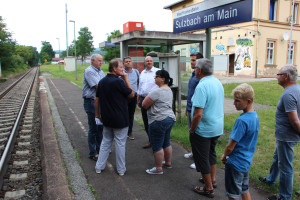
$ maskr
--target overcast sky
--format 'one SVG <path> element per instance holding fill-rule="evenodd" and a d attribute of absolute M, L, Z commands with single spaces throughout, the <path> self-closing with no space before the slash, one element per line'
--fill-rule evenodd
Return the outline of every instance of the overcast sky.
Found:
<path fill-rule="evenodd" d="M 34 46 L 40 51 L 41 45 L 41 41 L 46 41 L 50 42 L 54 50 L 58 50 L 58 40 L 55 38 L 60 38 L 60 50 L 66 50 L 66 22 L 65 5 L 67 2 L 68 12 L 68 20 L 72 20 L 76 21 L 76 39 L 78 36 L 78 31 L 83 27 L 87 26 L 91 32 L 94 39 L 94 47 L 97 48 L 101 42 L 105 41 L 109 33 L 115 30 L 119 30 L 123 33 L 123 24 L 129 21 L 143 22 L 147 30 L 152 31 L 165 31 L 172 32 L 172 14 L 171 10 L 162 9 L 164 7 L 178 1 L 176 0 L 153 0 L 151 1 L 139 0 L 53 0 L 1 0 L 0 13 L 7 25 L 8 31 L 13 33 L 13 37 L 19 45 Z M 74 38 L 74 24 L 68 22 L 68 40 L 70 45 Z"/>

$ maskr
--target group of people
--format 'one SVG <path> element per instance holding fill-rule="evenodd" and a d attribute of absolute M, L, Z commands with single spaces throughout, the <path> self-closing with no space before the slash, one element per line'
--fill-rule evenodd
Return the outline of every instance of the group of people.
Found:
<path fill-rule="evenodd" d="M 176 119 L 172 109 L 173 94 L 170 88 L 173 81 L 168 72 L 154 67 L 153 58 L 148 55 L 145 59 L 145 69 L 139 74 L 137 70 L 133 69 L 130 57 L 125 57 L 122 61 L 114 58 L 109 64 L 109 73 L 105 76 L 101 68 L 103 59 L 101 55 L 96 54 L 91 57 L 91 66 L 84 71 L 83 89 L 84 107 L 88 117 L 89 128 L 88 139 L 90 153 L 89 157 L 97 162 L 95 167 L 96 173 L 101 173 L 104 169 L 114 139 L 116 148 L 116 166 L 118 174 L 122 176 L 126 172 L 125 159 L 125 146 L 127 137 L 133 140 L 132 127 L 136 105 L 140 106 L 145 129 L 149 140 L 142 148 L 152 148 L 155 163 L 155 167 L 145 170 L 149 174 L 163 174 L 163 168 L 172 168 L 172 147 L 170 143 L 170 133 Z M 187 158 L 192 158 L 194 162 L 190 167 L 201 173 L 201 177 L 199 181 L 203 183 L 203 187 L 197 186 L 193 188 L 194 192 L 212 198 L 214 197 L 214 189 L 217 188 L 216 179 L 217 158 L 215 149 L 218 139 L 223 133 L 224 115 L 223 111 L 224 97 L 224 90 L 220 81 L 213 76 L 213 63 L 208 59 L 203 58 L 202 53 L 191 54 L 191 66 L 194 71 L 189 81 L 186 114 L 188 120 L 189 134 L 192 152 L 183 156 Z M 293 183 L 293 167 L 292 167 L 294 147 L 300 139 L 300 87 L 297 83 L 297 68 L 292 65 L 284 65 L 277 74 L 278 84 L 285 88 L 277 107 L 275 130 L 276 146 L 273 163 L 271 167 L 269 176 L 258 178 L 265 184 L 274 185 L 280 175 L 280 193 L 269 197 L 270 200 L 283 199 L 288 200 L 292 199 Z M 225 166 L 225 186 L 228 199 L 241 199 L 246 200 L 251 199 L 249 191 L 249 176 L 248 172 L 251 165 L 257 142 L 259 129 L 259 118 L 253 107 L 254 91 L 250 85 L 245 83 L 236 87 L 232 92 L 236 109 L 244 112 L 237 119 L 221 159 Z"/>
<path fill-rule="evenodd" d="M 162 165 L 171 168 L 172 148 L 170 142 L 170 133 L 176 119 L 172 109 L 173 94 L 170 88 L 173 82 L 168 72 L 154 67 L 153 57 L 149 56 L 145 57 L 145 64 L 146 68 L 140 73 L 132 67 L 131 57 L 125 57 L 122 61 L 118 59 L 111 60 L 109 64 L 109 73 L 105 76 L 101 68 L 103 60 L 102 56 L 98 54 L 91 55 L 91 65 L 84 71 L 83 90 L 84 107 L 88 117 L 89 131 L 88 130 L 89 158 L 96 161 L 95 172 L 100 173 L 105 169 L 106 163 L 114 140 L 115 141 L 116 163 L 117 172 L 121 177 L 126 173 L 125 157 L 125 147 L 127 138 L 134 140 L 132 129 L 136 105 L 140 106 L 146 132 L 148 136 L 148 143 L 142 147 L 147 148 L 152 147 L 155 161 L 155 167 L 145 170 L 149 174 L 163 174 Z"/>

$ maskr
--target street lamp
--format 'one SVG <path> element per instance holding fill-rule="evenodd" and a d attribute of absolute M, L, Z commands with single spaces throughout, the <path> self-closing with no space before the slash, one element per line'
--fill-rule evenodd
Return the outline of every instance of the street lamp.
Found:
<path fill-rule="evenodd" d="M 59 67 L 60 72 L 61 71 L 60 60 L 60 38 L 55 38 L 58 40 L 59 50 L 59 63 L 58 61 Z"/>
<path fill-rule="evenodd" d="M 77 79 L 77 66 L 76 51 L 76 44 L 75 29 L 75 21 L 73 20 L 69 20 L 69 22 L 73 22 L 74 24 L 74 40 L 75 54 L 75 65 L 76 77 L 76 81 Z"/>

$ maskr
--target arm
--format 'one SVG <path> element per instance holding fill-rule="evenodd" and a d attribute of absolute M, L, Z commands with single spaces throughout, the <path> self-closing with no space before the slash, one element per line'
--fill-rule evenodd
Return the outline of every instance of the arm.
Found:
<path fill-rule="evenodd" d="M 153 106 L 154 102 L 151 98 L 150 100 L 150 97 L 146 96 L 142 103 L 142 107 L 145 109 L 148 109 L 152 104 Z"/>
<path fill-rule="evenodd" d="M 127 73 L 123 73 L 123 75 L 121 75 L 122 79 L 126 82 L 125 83 L 127 86 L 128 87 L 132 90 L 130 94 L 129 93 L 128 98 L 133 98 L 134 96 L 134 92 L 128 78 L 128 74 Z"/>
<path fill-rule="evenodd" d="M 193 133 L 196 131 L 197 127 L 200 122 L 202 118 L 203 112 L 203 108 L 195 107 L 195 109 L 193 115 L 192 123 L 191 125 L 190 132 Z"/>
<path fill-rule="evenodd" d="M 97 97 L 94 99 L 95 113 L 95 117 L 101 119 L 100 110 L 99 101 L 99 97 Z"/>
<path fill-rule="evenodd" d="M 293 112 L 288 112 L 288 117 L 291 124 L 295 131 L 296 130 L 300 136 L 300 120 L 299 120 L 297 111 L 291 111 Z"/>
<path fill-rule="evenodd" d="M 231 139 L 230 139 L 229 143 L 227 145 L 221 158 L 222 163 L 226 164 L 225 163 L 226 161 L 226 157 L 230 155 L 234 149 L 237 143 L 235 140 Z"/>

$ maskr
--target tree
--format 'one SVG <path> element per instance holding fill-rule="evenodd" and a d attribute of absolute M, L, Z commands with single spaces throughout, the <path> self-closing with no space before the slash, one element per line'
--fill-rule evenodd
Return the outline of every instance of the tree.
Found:
<path fill-rule="evenodd" d="M 55 52 L 53 50 L 52 46 L 49 42 L 45 41 L 42 41 L 42 46 L 43 44 L 40 54 L 41 63 L 43 63 L 46 61 L 44 60 L 51 61 L 54 56 L 55 56 Z"/>
<path fill-rule="evenodd" d="M 104 49 L 107 53 L 104 56 L 104 60 L 109 61 L 114 58 L 119 57 L 120 57 L 120 48 L 118 47 L 104 47 Z M 112 38 L 116 37 L 122 34 L 120 31 L 121 30 L 114 30 L 114 31 L 109 34 L 111 35 L 108 35 L 107 40 L 107 41 L 111 41 L 111 37 Z"/>
<path fill-rule="evenodd" d="M 14 53 L 15 49 L 16 42 L 13 40 L 11 36 L 12 36 L 10 32 L 8 32 L 6 28 L 6 24 L 3 21 L 2 16 L 0 16 L 0 57 L 2 70 L 3 69 L 13 68 L 14 66 L 12 61 L 12 57 Z"/>
<path fill-rule="evenodd" d="M 86 56 L 90 55 L 90 53 L 94 51 L 93 41 L 93 37 L 88 29 L 88 27 L 84 27 L 80 29 L 78 39 L 79 40 L 75 41 L 76 43 L 76 51 L 79 57 L 80 55 L 81 57 L 82 62 L 84 61 Z M 73 48 L 74 50 L 74 47 Z"/>

